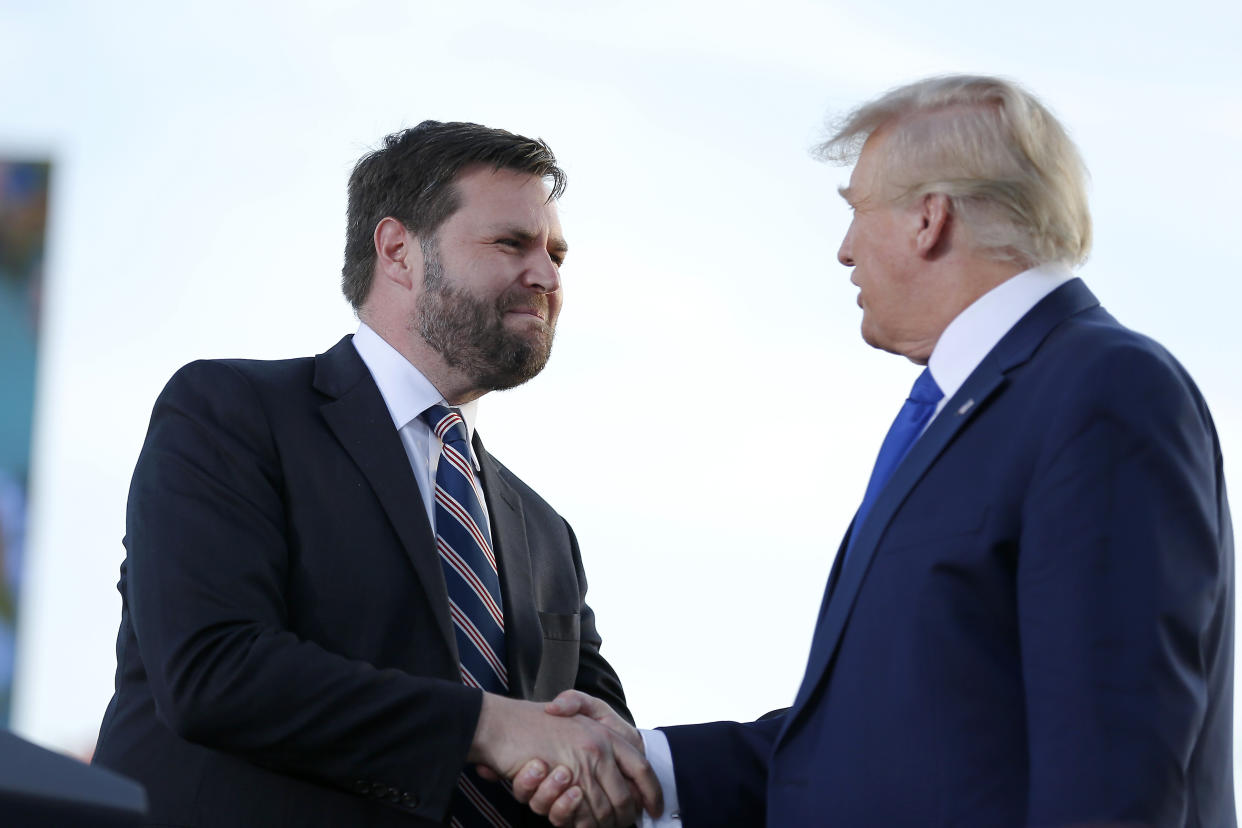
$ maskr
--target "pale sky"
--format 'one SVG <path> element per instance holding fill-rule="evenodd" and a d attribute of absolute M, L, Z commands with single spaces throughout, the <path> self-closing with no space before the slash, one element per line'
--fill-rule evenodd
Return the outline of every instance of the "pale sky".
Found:
<path fill-rule="evenodd" d="M 426 119 L 471 120 L 547 139 L 569 173 L 560 215 L 572 249 L 563 271 L 567 299 L 550 367 L 527 387 L 483 398 L 478 426 L 488 448 L 568 518 L 581 543 L 606 655 L 618 669 L 640 725 L 751 718 L 793 701 L 832 556 L 860 498 L 878 445 L 918 368 L 861 342 L 856 292 L 835 255 L 849 215 L 835 191 L 850 171 L 814 162 L 808 153 L 828 118 L 892 86 L 935 73 L 1004 74 L 1033 90 L 1066 124 L 1091 168 L 1096 247 L 1080 274 L 1119 320 L 1162 341 L 1195 376 L 1216 418 L 1230 481 L 1242 447 L 1242 385 L 1237 378 L 1242 271 L 1236 203 L 1242 188 L 1242 2 L 1010 3 L 975 1 L 769 2 L 731 11 L 717 2 L 533 3 L 310 2 L 104 3 L 0 0 L 0 155 L 50 157 L 54 170 L 27 573 L 21 620 L 15 730 L 64 751 L 88 750 L 111 692 L 126 490 L 155 396 L 177 366 L 200 357 L 292 357 L 322 352 L 357 325 L 338 288 L 347 175 L 355 159 L 388 133 Z"/>

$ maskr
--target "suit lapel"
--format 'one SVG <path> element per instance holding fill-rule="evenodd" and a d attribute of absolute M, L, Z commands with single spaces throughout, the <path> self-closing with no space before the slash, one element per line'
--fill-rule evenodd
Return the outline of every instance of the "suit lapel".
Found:
<path fill-rule="evenodd" d="M 510 695 L 522 698 L 532 698 L 542 649 L 541 628 L 534 601 L 530 557 L 523 511 L 519 497 L 505 479 L 499 466 L 484 448 L 476 431 L 473 447 L 480 464 L 482 481 L 492 526 L 493 544 L 496 553 L 504 603 L 506 647 L 510 682 Z"/>
<path fill-rule="evenodd" d="M 878 545 L 893 518 L 913 488 L 960 431 L 965 428 L 993 396 L 1003 392 L 1009 371 L 1029 359 L 1051 330 L 1068 317 L 1099 304 L 1080 279 L 1073 279 L 1046 296 L 1011 329 L 980 363 L 912 447 L 874 503 L 865 523 L 850 529 L 859 533 L 846 566 L 834 567 L 834 576 L 826 593 L 812 643 L 806 672 L 781 736 L 791 728 L 829 672 L 829 667 Z M 848 533 L 838 553 L 839 559 L 849 539 Z"/>
<path fill-rule="evenodd" d="M 458 654 L 447 601 L 447 592 L 432 532 L 413 473 L 388 409 L 373 379 L 347 336 L 330 350 L 316 358 L 314 388 L 332 398 L 321 406 L 321 411 L 329 427 L 365 476 L 394 528 L 408 558 L 417 574 L 436 619 L 441 635 L 456 661 Z"/>

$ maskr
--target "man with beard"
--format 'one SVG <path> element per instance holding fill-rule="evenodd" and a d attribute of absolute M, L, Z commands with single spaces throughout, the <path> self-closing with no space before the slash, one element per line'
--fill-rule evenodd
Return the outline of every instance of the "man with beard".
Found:
<path fill-rule="evenodd" d="M 351 177 L 343 288 L 361 321 L 357 332 L 317 357 L 283 361 L 217 360 L 196 362 L 178 371 L 157 401 L 129 496 L 116 691 L 101 728 L 96 761 L 146 785 L 153 824 L 197 826 L 507 826 L 541 822 L 514 801 L 496 777 L 512 778 L 522 767 L 571 779 L 582 801 L 580 825 L 629 825 L 642 804 L 658 812 L 660 791 L 642 753 L 590 719 L 549 717 L 539 702 L 573 687 L 602 699 L 629 720 L 618 677 L 602 656 L 573 530 L 540 497 L 485 451 L 474 428 L 480 396 L 533 378 L 547 361 L 561 300 L 559 268 L 567 250 L 554 205 L 566 182 L 544 143 L 475 124 L 428 122 L 388 137 L 383 148 L 360 159 Z"/>

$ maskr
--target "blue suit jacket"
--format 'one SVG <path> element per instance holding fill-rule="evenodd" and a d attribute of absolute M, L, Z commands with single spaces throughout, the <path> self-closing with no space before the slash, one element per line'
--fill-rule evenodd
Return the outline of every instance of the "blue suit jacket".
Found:
<path fill-rule="evenodd" d="M 686 828 L 709 826 L 964 826 L 1077 825 L 1121 820 L 1160 826 L 1235 826 L 1232 768 L 1233 543 L 1217 436 L 1205 403 L 1183 368 L 1160 345 L 1119 325 L 1078 279 L 1042 299 L 990 352 L 913 447 L 862 524 L 848 563 L 830 579 L 801 688 L 785 715 L 751 724 L 721 723 L 667 728 Z"/>

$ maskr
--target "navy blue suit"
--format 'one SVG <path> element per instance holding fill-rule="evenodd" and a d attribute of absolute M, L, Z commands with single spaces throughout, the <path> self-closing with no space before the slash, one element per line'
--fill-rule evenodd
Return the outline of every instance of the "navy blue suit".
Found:
<path fill-rule="evenodd" d="M 1232 767 L 1233 542 L 1218 440 L 1206 405 L 1185 370 L 1160 345 L 1119 325 L 1077 278 L 1045 297 L 995 346 L 918 440 L 876 502 L 844 566 L 830 578 L 803 681 L 793 706 L 779 717 L 749 724 L 719 723 L 667 728 L 686 828 L 710 826 L 1052 826 L 1124 821 L 1160 826 L 1235 826 Z"/>
<path fill-rule="evenodd" d="M 94 760 L 146 785 L 152 824 L 163 826 L 384 827 L 441 825 L 474 733 L 482 694 L 460 684 L 457 652 L 441 564 L 416 480 L 380 391 L 348 337 L 317 358 L 268 362 L 235 360 L 195 362 L 176 373 L 157 401 L 129 495 L 116 691 L 103 720 Z M 601 655 L 577 543 L 568 525 L 547 503 L 487 453 L 475 438 L 504 598 L 510 696 L 546 700 L 571 687 L 602 697 L 628 719 L 619 680 Z"/>

